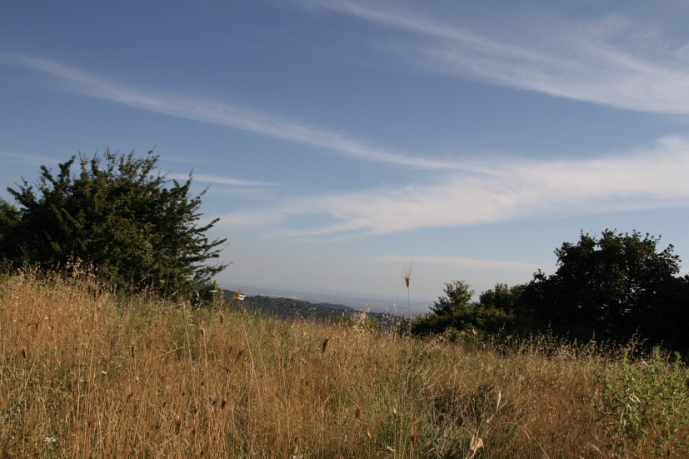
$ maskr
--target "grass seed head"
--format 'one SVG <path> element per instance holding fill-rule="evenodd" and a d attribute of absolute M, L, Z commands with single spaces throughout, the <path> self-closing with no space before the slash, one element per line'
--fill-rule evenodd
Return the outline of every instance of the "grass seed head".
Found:
<path fill-rule="evenodd" d="M 412 428 L 411 436 L 411 440 L 412 444 L 416 444 L 419 441 L 420 437 L 418 432 L 416 428 Z"/>
<path fill-rule="evenodd" d="M 406 287 L 409 288 L 410 286 L 412 276 L 413 264 L 409 266 L 406 266 L 406 265 L 402 267 L 402 275 L 405 282 Z"/>

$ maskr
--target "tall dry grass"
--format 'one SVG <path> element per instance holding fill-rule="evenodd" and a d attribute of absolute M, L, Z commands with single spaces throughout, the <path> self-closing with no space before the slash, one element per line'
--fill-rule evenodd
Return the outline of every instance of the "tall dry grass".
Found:
<path fill-rule="evenodd" d="M 6 276 L 0 280 L 0 457 L 92 457 L 371 458 L 375 457 L 504 458 L 607 458 L 605 435 L 589 400 L 596 390 L 596 372 L 607 372 L 608 358 L 596 352 L 576 352 L 565 345 L 546 352 L 515 345 L 508 350 L 453 344 L 441 338 L 410 343 L 408 337 L 378 333 L 366 327 L 287 322 L 218 308 L 192 310 L 143 296 L 123 298 L 90 292 L 87 280 L 42 279 L 32 274 Z"/>

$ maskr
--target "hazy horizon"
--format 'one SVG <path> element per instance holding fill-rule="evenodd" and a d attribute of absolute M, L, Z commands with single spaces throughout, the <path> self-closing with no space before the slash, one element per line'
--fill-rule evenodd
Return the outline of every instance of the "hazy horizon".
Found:
<path fill-rule="evenodd" d="M 359 310 L 368 310 L 399 315 L 408 315 L 409 307 L 406 296 L 402 298 L 393 297 L 389 299 L 362 294 L 350 293 L 338 293 L 303 290 L 293 290 L 256 286 L 247 286 L 243 288 L 231 288 L 220 284 L 221 288 L 232 291 L 240 291 L 249 296 L 265 296 L 290 298 L 315 303 L 341 304 Z M 427 312 L 434 300 L 426 302 L 411 301 L 411 310 L 413 315 Z"/>

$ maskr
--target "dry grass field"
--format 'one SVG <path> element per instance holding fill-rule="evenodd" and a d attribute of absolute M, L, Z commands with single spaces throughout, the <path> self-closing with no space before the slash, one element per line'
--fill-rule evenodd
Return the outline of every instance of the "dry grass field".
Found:
<path fill-rule="evenodd" d="M 501 346 L 478 343 L 453 343 L 442 337 L 423 341 L 375 331 L 364 321 L 346 326 L 282 321 L 218 307 L 195 310 L 144 296 L 118 297 L 93 290 L 85 279 L 47 279 L 31 274 L 13 274 L 0 278 L 0 457 L 123 458 L 209 457 L 214 458 L 545 458 L 680 457 L 687 452 L 686 435 L 687 398 L 686 369 L 663 358 L 624 364 L 620 351 L 603 351 L 593 345 L 578 347 L 543 339 Z"/>

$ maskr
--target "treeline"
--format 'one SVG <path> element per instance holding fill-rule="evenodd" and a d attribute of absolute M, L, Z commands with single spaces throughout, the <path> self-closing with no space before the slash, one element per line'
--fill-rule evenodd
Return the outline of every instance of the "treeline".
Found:
<path fill-rule="evenodd" d="M 477 301 L 472 301 L 473 292 L 468 284 L 462 281 L 447 283 L 444 296 L 435 301 L 429 314 L 418 316 L 412 326 L 412 333 L 419 335 L 450 333 L 479 337 L 495 333 L 512 334 L 551 333 L 581 340 L 597 339 L 623 343 L 636 338 L 649 345 L 661 345 L 671 350 L 689 351 L 689 276 L 679 276 L 679 257 L 673 254 L 673 245 L 658 251 L 660 239 L 634 231 L 629 235 L 605 229 L 599 237 L 582 233 L 577 243 L 565 243 L 555 251 L 557 258 L 557 271 L 550 276 L 538 270 L 529 283 L 510 287 L 502 283 L 480 294 Z"/>

